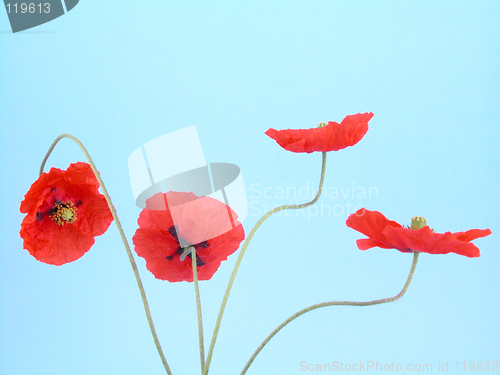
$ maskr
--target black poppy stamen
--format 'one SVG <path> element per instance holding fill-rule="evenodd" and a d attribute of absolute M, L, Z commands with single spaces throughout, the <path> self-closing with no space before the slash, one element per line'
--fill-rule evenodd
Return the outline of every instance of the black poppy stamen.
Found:
<path fill-rule="evenodd" d="M 65 202 L 56 202 L 50 211 L 49 216 L 56 223 L 61 226 L 75 222 L 77 218 L 77 208 L 73 202 L 69 201 Z"/>

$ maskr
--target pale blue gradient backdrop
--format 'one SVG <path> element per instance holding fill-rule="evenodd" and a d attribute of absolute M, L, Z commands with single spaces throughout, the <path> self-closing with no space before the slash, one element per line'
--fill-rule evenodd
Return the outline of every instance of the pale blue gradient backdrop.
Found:
<path fill-rule="evenodd" d="M 258 231 L 245 256 L 223 320 L 210 374 L 237 374 L 266 335 L 291 314 L 311 304 L 331 300 L 370 300 L 397 295 L 406 280 L 413 256 L 393 250 L 358 251 L 354 241 L 363 236 L 345 226 L 348 206 L 362 205 L 406 225 L 414 215 L 423 215 L 437 232 L 490 228 L 494 235 L 474 241 L 481 250 L 481 258 L 471 259 L 453 254 L 437 256 L 422 254 L 412 283 L 406 295 L 398 302 L 370 307 L 330 307 L 311 312 L 290 324 L 272 340 L 255 361 L 247 374 L 303 374 L 299 362 L 316 363 L 374 361 L 407 365 L 449 363 L 451 373 L 455 362 L 500 361 L 499 248 L 499 187 L 500 3 L 496 1 L 351 1 L 279 2 L 259 1 L 207 3 L 158 1 L 140 3 L 82 0 L 70 13 L 28 32 L 11 34 L 6 13 L 0 10 L 0 95 L 2 199 L 0 269 L 0 373 L 4 375 L 33 374 L 159 374 L 164 373 L 150 333 L 132 271 L 114 224 L 79 261 L 59 267 L 39 263 L 21 248 L 19 203 L 37 176 L 41 160 L 55 136 L 71 132 L 87 146 L 109 190 L 130 241 L 140 209 L 134 206 L 127 169 L 127 156 L 144 142 L 182 127 L 196 125 L 207 162 L 232 162 L 242 169 L 250 207 L 244 225 L 248 234 L 265 207 L 310 200 L 319 179 L 321 154 L 289 154 L 263 133 L 269 128 L 311 128 L 321 121 L 341 121 L 345 115 L 373 111 L 369 132 L 357 146 L 328 154 L 325 187 L 340 194 L 323 196 L 309 217 L 297 212 L 270 218 Z M 159 282 L 147 271 L 142 257 L 137 259 L 162 345 L 174 374 L 200 373 L 193 284 Z M 234 254 L 201 289 L 207 348 L 227 281 L 236 259 Z M 46 166 L 63 168 L 84 158 L 77 146 L 63 139 Z M 281 189 L 303 187 L 302 197 L 280 195 Z M 358 191 L 372 187 L 372 196 L 357 196 Z"/>

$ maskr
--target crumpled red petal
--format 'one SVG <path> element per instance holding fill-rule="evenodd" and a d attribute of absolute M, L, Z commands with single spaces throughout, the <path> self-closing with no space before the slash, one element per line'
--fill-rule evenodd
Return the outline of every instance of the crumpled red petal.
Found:
<path fill-rule="evenodd" d="M 395 221 L 388 220 L 381 212 L 365 210 L 364 208 L 349 216 L 346 222 L 347 226 L 364 234 L 370 238 L 357 240 L 358 249 L 365 250 L 374 247 L 379 247 L 388 249 L 393 247 L 391 242 L 382 232 L 387 226 L 396 227 L 403 227 Z"/>
<path fill-rule="evenodd" d="M 368 121 L 373 117 L 373 113 L 364 113 L 360 114 L 346 116 L 343 121 L 339 124 L 335 122 L 330 122 L 325 126 L 321 128 L 301 129 L 294 130 L 292 129 L 281 130 L 269 129 L 265 134 L 274 139 L 282 147 L 289 151 L 300 153 L 304 152 L 309 153 L 317 151 L 321 152 L 336 151 L 356 144 L 362 139 L 368 130 Z"/>
<path fill-rule="evenodd" d="M 453 233 L 456 239 L 460 241 L 464 241 L 468 242 L 476 239 L 490 235 L 492 233 L 490 229 L 480 230 L 482 229 L 472 229 L 465 232 L 459 232 Z"/>
<path fill-rule="evenodd" d="M 449 232 L 442 233 L 433 233 L 430 228 L 427 226 L 417 230 L 402 228 L 395 228 L 387 227 L 384 231 L 391 239 L 394 244 L 394 248 L 406 252 L 416 251 L 421 252 L 425 252 L 431 254 L 443 254 L 454 253 L 470 257 L 480 257 L 480 250 L 473 244 L 467 241 L 458 240 L 453 233 Z"/>
<path fill-rule="evenodd" d="M 35 222 L 30 225 L 25 225 L 25 222 L 22 223 L 21 236 L 23 239 L 23 247 L 34 257 L 38 260 L 45 263 L 55 265 L 62 265 L 77 260 L 87 252 L 95 242 L 94 237 L 85 236 L 74 226 L 69 224 L 61 227 L 50 219 L 45 219 L 40 222 Z"/>

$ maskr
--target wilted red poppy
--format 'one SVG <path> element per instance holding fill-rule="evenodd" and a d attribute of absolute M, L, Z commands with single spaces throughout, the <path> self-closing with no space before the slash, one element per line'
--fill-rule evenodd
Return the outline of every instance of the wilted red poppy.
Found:
<path fill-rule="evenodd" d="M 370 238 L 357 240 L 357 245 L 360 250 L 366 250 L 373 247 L 379 247 L 388 249 L 393 248 L 403 252 L 423 252 L 431 254 L 441 254 L 454 253 L 470 257 L 480 257 L 479 249 L 469 241 L 491 234 L 491 230 L 472 229 L 465 232 L 458 232 L 435 233 L 426 224 L 425 219 L 418 217 L 412 219 L 412 228 L 406 228 L 394 221 L 391 221 L 378 211 L 370 211 L 363 208 L 350 215 L 346 222 L 347 226 L 356 230 L 368 236 Z M 414 223 L 418 224 L 419 219 L 422 225 L 413 226 Z"/>
<path fill-rule="evenodd" d="M 197 197 L 194 193 L 174 192 L 158 193 L 146 201 L 146 207 L 140 214 L 138 221 L 139 227 L 133 237 L 133 241 L 137 254 L 145 259 L 147 268 L 156 278 L 173 282 L 184 281 L 193 282 L 191 247 L 195 247 L 198 280 L 209 280 L 219 267 L 222 261 L 237 250 L 241 242 L 245 237 L 243 228 L 237 219 L 237 215 L 230 207 L 211 197 Z"/>
<path fill-rule="evenodd" d="M 340 124 L 330 121 L 327 125 L 309 129 L 300 129 L 294 130 L 290 129 L 282 130 L 268 129 L 265 134 L 274 139 L 280 146 L 289 151 L 299 153 L 304 152 L 311 153 L 315 151 L 325 152 L 332 151 L 336 151 L 356 144 L 361 140 L 368 130 L 368 121 L 373 117 L 373 113 L 365 113 L 346 116 Z"/>
<path fill-rule="evenodd" d="M 81 257 L 95 242 L 94 237 L 101 235 L 107 230 L 113 219 L 105 198 L 98 190 L 99 184 L 89 164 L 80 162 L 69 165 L 67 170 L 53 168 L 47 173 L 43 173 L 31 186 L 20 206 L 20 211 L 27 214 L 23 220 L 21 226 L 20 234 L 23 239 L 23 248 L 27 249 L 36 259 L 42 262 L 55 265 L 60 265 L 71 262 Z"/>

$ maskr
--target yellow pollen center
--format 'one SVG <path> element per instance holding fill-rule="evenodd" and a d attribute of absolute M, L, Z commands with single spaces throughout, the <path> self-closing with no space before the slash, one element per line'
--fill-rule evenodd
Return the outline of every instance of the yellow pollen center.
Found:
<path fill-rule="evenodd" d="M 52 219 L 55 222 L 59 225 L 62 226 L 73 223 L 77 218 L 77 209 L 72 201 L 66 201 L 68 202 L 55 203 L 52 209 L 52 213 L 49 215 Z"/>

